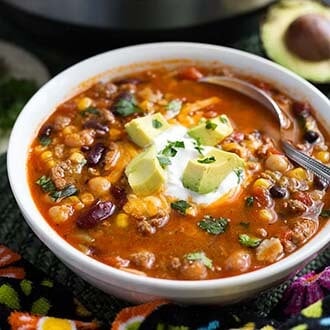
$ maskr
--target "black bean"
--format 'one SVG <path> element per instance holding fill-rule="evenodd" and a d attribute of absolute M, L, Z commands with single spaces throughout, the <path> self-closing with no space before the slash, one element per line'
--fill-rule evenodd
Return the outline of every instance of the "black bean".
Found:
<path fill-rule="evenodd" d="M 111 185 L 110 191 L 117 204 L 120 208 L 124 206 L 124 205 L 127 201 L 127 194 L 125 188 L 122 187 L 117 185 Z"/>
<path fill-rule="evenodd" d="M 39 137 L 48 137 L 52 134 L 53 128 L 53 126 L 51 125 L 47 125 L 43 127 L 39 132 Z"/>
<path fill-rule="evenodd" d="M 275 185 L 271 187 L 269 191 L 270 191 L 271 196 L 274 198 L 284 198 L 287 194 L 287 190 L 284 188 L 280 186 L 276 185 Z"/>
<path fill-rule="evenodd" d="M 98 134 L 103 135 L 109 132 L 109 127 L 94 119 L 90 119 L 92 120 L 87 120 L 83 125 L 84 128 L 90 128 L 95 129 Z"/>
<path fill-rule="evenodd" d="M 292 105 L 292 111 L 296 118 L 303 118 L 305 119 L 310 116 L 311 113 L 310 106 L 308 103 L 298 102 L 294 102 Z"/>
<path fill-rule="evenodd" d="M 90 166 L 96 166 L 102 159 L 106 151 L 106 147 L 101 143 L 98 143 L 91 147 L 91 148 L 87 156 L 87 164 Z"/>
<path fill-rule="evenodd" d="M 321 190 L 326 190 L 328 187 L 328 183 L 326 181 L 319 177 L 315 175 L 314 174 L 314 178 L 313 182 L 316 189 Z"/>
<path fill-rule="evenodd" d="M 99 202 L 95 204 L 84 213 L 79 216 L 76 223 L 78 227 L 85 229 L 91 228 L 95 226 L 109 217 L 115 212 L 116 207 L 112 202 L 108 201 L 104 202 Z"/>
<path fill-rule="evenodd" d="M 319 138 L 319 134 L 316 131 L 309 130 L 304 134 L 304 138 L 307 142 L 311 143 L 313 143 Z"/>

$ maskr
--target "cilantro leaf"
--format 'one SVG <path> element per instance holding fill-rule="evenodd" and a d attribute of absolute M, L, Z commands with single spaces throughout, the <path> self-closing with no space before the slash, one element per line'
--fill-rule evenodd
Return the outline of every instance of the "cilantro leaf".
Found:
<path fill-rule="evenodd" d="M 198 221 L 198 226 L 205 231 L 210 234 L 217 235 L 225 232 L 226 229 L 228 225 L 228 219 L 220 217 L 221 218 L 215 218 L 209 215 L 205 215 L 203 219 L 199 223 Z"/>
<path fill-rule="evenodd" d="M 254 197 L 252 196 L 248 196 L 245 200 L 245 205 L 248 207 L 252 207 L 254 203 Z"/>
<path fill-rule="evenodd" d="M 157 157 L 157 158 L 160 164 L 163 169 L 167 167 L 169 165 L 171 165 L 171 161 L 168 157 L 164 156 L 160 156 L 162 155 L 158 156 Z"/>
<path fill-rule="evenodd" d="M 179 200 L 175 202 L 172 202 L 171 204 L 171 208 L 175 210 L 179 213 L 183 215 L 187 214 L 186 213 L 186 210 L 192 206 L 187 202 L 183 200 Z"/>
<path fill-rule="evenodd" d="M 75 187 L 76 186 L 72 184 L 67 186 L 63 189 L 54 191 L 49 194 L 55 201 L 59 201 L 65 198 L 70 196 L 75 195 L 78 193 L 78 189 Z"/>
<path fill-rule="evenodd" d="M 39 141 L 42 146 L 48 146 L 52 141 L 52 139 L 48 136 L 41 136 L 40 138 L 39 136 Z"/>
<path fill-rule="evenodd" d="M 219 118 L 220 122 L 224 124 L 227 124 L 228 122 L 227 118 L 223 115 L 222 114 Z"/>
<path fill-rule="evenodd" d="M 79 114 L 84 117 L 85 117 L 89 114 L 94 114 L 92 115 L 100 116 L 100 111 L 98 109 L 91 107 L 89 107 L 84 110 L 80 111 Z"/>
<path fill-rule="evenodd" d="M 130 93 L 123 93 L 116 99 L 112 107 L 113 112 L 114 112 L 119 115 L 125 117 L 137 112 L 140 112 L 141 110 L 138 106 L 134 95 Z"/>
<path fill-rule="evenodd" d="M 200 155 L 203 155 L 204 148 L 201 143 L 200 140 L 200 138 L 198 138 L 193 142 L 194 146 L 194 149 L 196 149 Z"/>
<path fill-rule="evenodd" d="M 211 130 L 215 130 L 217 126 L 217 124 L 213 122 L 212 122 L 209 120 L 207 120 L 206 123 L 205 128 Z"/>
<path fill-rule="evenodd" d="M 175 113 L 179 113 L 181 109 L 182 105 L 182 101 L 180 100 L 174 99 L 176 100 L 172 100 L 167 104 L 166 109 L 166 111 L 169 111 Z"/>
<path fill-rule="evenodd" d="M 261 242 L 263 240 L 255 237 L 252 237 L 246 234 L 240 234 L 239 237 L 239 243 L 243 245 L 243 246 L 250 247 L 258 247 Z"/>
<path fill-rule="evenodd" d="M 238 169 L 234 169 L 235 174 L 236 174 L 238 179 L 237 183 L 240 183 L 243 179 L 243 169 L 241 168 L 236 168 Z"/>
<path fill-rule="evenodd" d="M 216 160 L 217 159 L 213 156 L 209 156 L 211 157 L 207 157 L 203 159 L 198 159 L 197 162 L 205 164 L 209 164 L 215 162 Z"/>
<path fill-rule="evenodd" d="M 185 258 L 189 261 L 199 261 L 203 263 L 207 268 L 212 269 L 213 269 L 213 264 L 212 260 L 207 257 L 204 252 L 192 252 L 194 253 L 189 253 L 185 255 Z"/>
<path fill-rule="evenodd" d="M 324 218 L 330 217 L 330 209 L 323 209 L 320 214 L 321 217 L 326 217 Z"/>
<path fill-rule="evenodd" d="M 152 122 L 152 126 L 157 129 L 163 126 L 163 125 L 159 120 L 155 119 L 153 119 Z"/>
<path fill-rule="evenodd" d="M 176 147 L 177 148 L 185 148 L 185 145 L 183 141 L 173 141 L 175 142 L 168 141 L 168 143 L 165 147 L 161 152 L 164 156 L 170 157 L 174 157 L 177 153 Z"/>
<path fill-rule="evenodd" d="M 48 177 L 44 175 L 37 180 L 36 179 L 36 184 L 37 184 L 41 187 L 44 192 L 53 192 L 57 189 L 56 188 L 52 180 Z"/>

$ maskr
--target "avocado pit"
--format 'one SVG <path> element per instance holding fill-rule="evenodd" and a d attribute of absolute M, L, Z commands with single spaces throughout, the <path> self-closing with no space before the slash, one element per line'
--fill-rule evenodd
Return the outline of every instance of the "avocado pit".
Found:
<path fill-rule="evenodd" d="M 322 15 L 311 13 L 299 17 L 290 24 L 285 35 L 285 43 L 288 49 L 296 55 L 304 60 L 316 62 L 330 59 L 330 19 Z"/>

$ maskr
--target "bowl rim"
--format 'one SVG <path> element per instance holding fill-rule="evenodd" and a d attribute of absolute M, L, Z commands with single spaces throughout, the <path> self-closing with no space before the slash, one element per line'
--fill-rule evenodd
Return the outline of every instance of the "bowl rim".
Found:
<path fill-rule="evenodd" d="M 101 60 L 106 56 L 118 56 L 122 54 L 147 51 L 156 48 L 161 54 L 169 48 L 180 48 L 187 47 L 193 50 L 214 52 L 219 54 L 224 53 L 253 60 L 261 65 L 266 65 L 294 79 L 299 83 L 303 85 L 330 107 L 330 100 L 310 83 L 287 69 L 262 57 L 232 48 L 202 43 L 180 42 L 159 42 L 125 47 L 109 51 L 93 56 L 78 63 L 61 72 L 40 88 L 25 106 L 15 123 L 10 138 L 7 157 L 7 170 L 12 191 L 26 221 L 42 242 L 55 254 L 62 260 L 79 264 L 82 269 L 88 269 L 87 274 L 94 274 L 104 275 L 115 283 L 135 283 L 142 293 L 144 288 L 175 290 L 198 292 L 211 287 L 217 289 L 249 284 L 263 280 L 297 266 L 326 246 L 329 242 L 330 238 L 320 235 L 327 228 L 326 224 L 314 237 L 292 254 L 266 267 L 246 273 L 225 278 L 189 281 L 185 280 L 175 280 L 141 276 L 123 271 L 105 264 L 84 254 L 65 241 L 48 223 L 38 210 L 42 223 L 30 217 L 30 211 L 24 204 L 19 195 L 19 186 L 23 183 L 15 181 L 15 169 L 17 165 L 15 154 L 19 149 L 20 126 L 24 126 L 24 120 L 27 116 L 28 109 L 32 107 L 37 100 L 46 93 L 49 86 L 56 85 L 59 81 L 79 68 Z M 26 172 L 24 185 L 28 185 L 27 174 Z M 47 117 L 51 114 L 48 110 Z"/>

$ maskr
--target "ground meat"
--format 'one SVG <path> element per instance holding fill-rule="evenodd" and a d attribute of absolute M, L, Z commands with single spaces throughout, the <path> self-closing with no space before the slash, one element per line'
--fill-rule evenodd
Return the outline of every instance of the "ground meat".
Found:
<path fill-rule="evenodd" d="M 99 108 L 101 109 L 98 109 L 101 115 L 101 118 L 110 123 L 114 123 L 116 119 L 115 118 L 115 117 L 111 111 L 107 109 L 103 108 Z"/>
<path fill-rule="evenodd" d="M 96 133 L 94 129 L 84 129 L 78 133 L 74 133 L 66 135 L 64 141 L 65 145 L 69 146 L 70 147 L 74 147 L 89 146 L 93 144 Z"/>
<path fill-rule="evenodd" d="M 152 252 L 146 251 L 141 251 L 131 255 L 131 260 L 136 266 L 141 267 L 147 269 L 151 269 L 153 266 L 156 259 L 154 254 Z"/>
<path fill-rule="evenodd" d="M 179 269 L 181 267 L 181 263 L 180 258 L 176 257 L 172 257 L 170 260 L 170 267 L 175 270 Z"/>
<path fill-rule="evenodd" d="M 201 280 L 206 278 L 208 274 L 208 272 L 206 266 L 200 261 L 189 261 L 185 260 L 183 264 L 181 266 L 179 270 L 180 274 L 180 277 L 185 280 Z"/>
<path fill-rule="evenodd" d="M 70 176 L 72 173 L 72 168 L 70 159 L 59 163 L 51 169 L 51 178 L 55 185 L 58 190 L 62 189 L 70 183 L 72 183 L 72 178 L 71 180 Z"/>
<path fill-rule="evenodd" d="M 142 233 L 143 234 L 150 235 L 155 233 L 156 232 L 156 228 L 150 224 L 150 222 L 146 220 L 142 220 L 138 222 L 137 227 L 138 231 Z"/>
<path fill-rule="evenodd" d="M 71 123 L 71 118 L 66 116 L 65 116 L 60 115 L 56 117 L 54 121 L 54 126 L 55 130 L 59 131 L 66 127 L 67 126 Z"/>
<path fill-rule="evenodd" d="M 117 144 L 112 142 L 110 142 L 109 145 L 109 151 L 105 154 L 104 161 L 104 170 L 106 170 L 107 171 L 116 166 L 117 162 L 119 159 L 120 155 L 120 151 Z"/>
<path fill-rule="evenodd" d="M 290 199 L 283 203 L 284 208 L 286 209 L 288 213 L 295 214 L 302 214 L 307 210 L 307 206 L 304 203 L 297 199 Z"/>
<path fill-rule="evenodd" d="M 272 238 L 263 240 L 260 245 L 256 248 L 256 257 L 258 261 L 263 261 L 268 263 L 272 263 L 274 262 L 282 256 L 283 252 L 283 247 L 279 239 L 274 237 Z"/>
<path fill-rule="evenodd" d="M 251 257 L 249 252 L 243 250 L 239 250 L 234 252 L 229 255 L 225 262 L 225 266 L 226 270 L 227 270 L 238 272 L 245 272 L 250 268 L 251 264 Z"/>
<path fill-rule="evenodd" d="M 57 144 L 56 146 L 55 144 L 54 151 L 54 155 L 58 158 L 60 159 L 63 158 L 64 154 L 64 148 L 65 148 L 64 144 Z"/>
<path fill-rule="evenodd" d="M 318 226 L 318 222 L 311 219 L 301 218 L 295 218 L 293 222 L 292 228 L 292 242 L 297 245 L 301 245 L 311 237 L 317 230 Z"/>

